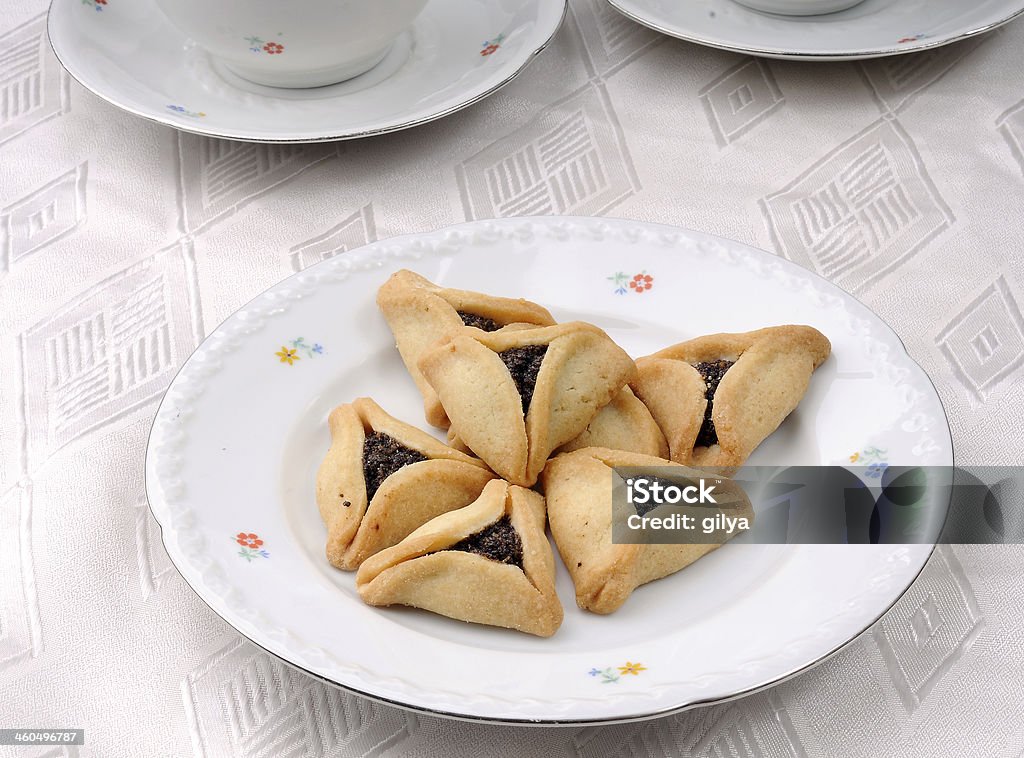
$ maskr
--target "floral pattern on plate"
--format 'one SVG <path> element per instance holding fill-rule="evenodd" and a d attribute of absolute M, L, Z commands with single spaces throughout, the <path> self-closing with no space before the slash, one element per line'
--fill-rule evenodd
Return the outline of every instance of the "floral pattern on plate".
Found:
<path fill-rule="evenodd" d="M 888 460 L 887 451 L 873 446 L 869 446 L 860 451 L 856 452 L 849 456 L 849 461 L 854 464 L 866 467 L 865 476 L 875 479 L 880 479 L 889 465 Z"/>
<path fill-rule="evenodd" d="M 630 292 L 641 294 L 652 289 L 654 284 L 654 277 L 644 270 L 637 274 L 630 276 L 620 271 L 606 278 L 610 281 L 614 283 L 614 294 L 624 295 Z"/>
<path fill-rule="evenodd" d="M 292 365 L 304 356 L 309 359 L 311 359 L 319 355 L 323 354 L 324 350 L 323 346 L 317 342 L 311 345 L 305 341 L 303 337 L 292 340 L 286 345 L 282 345 L 279 350 L 275 353 L 281 363 Z"/>
<path fill-rule="evenodd" d="M 166 106 L 168 110 L 181 115 L 192 118 L 202 118 L 206 116 L 206 113 L 201 111 L 192 111 L 180 105 L 175 104 L 171 104 Z"/>
<path fill-rule="evenodd" d="M 269 559 L 270 555 L 266 550 L 262 548 L 264 541 L 259 538 L 257 534 L 253 533 L 239 532 L 234 538 L 235 542 L 242 547 L 237 554 L 249 562 L 257 558 L 264 558 Z"/>
<path fill-rule="evenodd" d="M 282 54 L 286 48 L 282 43 L 266 40 L 254 35 L 244 38 L 244 40 L 249 46 L 250 51 L 257 54 L 278 55 Z"/>
<path fill-rule="evenodd" d="M 490 40 L 485 40 L 479 53 L 481 56 L 486 57 L 495 53 L 500 47 L 505 38 L 505 34 L 500 34 Z"/>
<path fill-rule="evenodd" d="M 628 675 L 639 676 L 641 671 L 646 671 L 647 667 L 643 666 L 640 662 L 636 662 L 626 661 L 625 665 L 609 667 L 603 669 L 593 668 L 588 672 L 588 676 L 597 677 L 602 684 L 613 683 L 620 681 L 623 677 Z"/>

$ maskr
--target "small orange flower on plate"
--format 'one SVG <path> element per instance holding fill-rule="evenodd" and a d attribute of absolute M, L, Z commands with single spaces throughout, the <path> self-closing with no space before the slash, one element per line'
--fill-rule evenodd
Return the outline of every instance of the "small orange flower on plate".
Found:
<path fill-rule="evenodd" d="M 629 283 L 629 287 L 639 294 L 651 289 L 653 285 L 653 277 L 644 272 L 635 275 Z"/>
<path fill-rule="evenodd" d="M 236 536 L 236 540 L 241 546 L 255 549 L 263 545 L 263 540 L 259 539 L 255 533 L 247 533 L 241 532 Z"/>

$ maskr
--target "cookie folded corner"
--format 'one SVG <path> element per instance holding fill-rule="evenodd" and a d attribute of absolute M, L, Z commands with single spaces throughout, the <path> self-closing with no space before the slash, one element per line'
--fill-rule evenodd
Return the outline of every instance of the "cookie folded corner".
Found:
<path fill-rule="evenodd" d="M 373 606 L 407 605 L 468 622 L 508 628 L 543 637 L 553 636 L 561 624 L 564 612 L 554 587 L 554 555 L 545 532 L 545 501 L 538 493 L 495 479 L 487 484 L 478 499 L 461 509 L 445 513 L 421 526 L 399 543 L 372 556 L 361 565 L 356 576 L 356 589 L 364 601 Z"/>

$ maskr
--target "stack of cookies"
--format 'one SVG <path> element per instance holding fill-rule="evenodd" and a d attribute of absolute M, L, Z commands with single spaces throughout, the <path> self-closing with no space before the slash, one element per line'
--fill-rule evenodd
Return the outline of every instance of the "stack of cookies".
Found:
<path fill-rule="evenodd" d="M 720 545 L 625 545 L 612 543 L 612 468 L 620 466 L 677 466 L 684 475 L 700 477 L 690 466 L 733 472 L 800 402 L 815 369 L 830 355 L 829 341 L 809 326 L 776 326 L 742 334 L 709 335 L 675 345 L 635 361 L 596 326 L 581 322 L 556 323 L 546 308 L 528 301 L 440 287 L 405 269 L 394 274 L 378 291 L 377 300 L 404 362 L 423 397 L 426 422 L 448 432 L 448 444 L 391 416 L 368 397 L 337 407 L 329 416 L 332 443 L 318 473 L 317 500 L 327 531 L 327 559 L 339 569 L 355 570 L 359 596 L 372 605 L 407 604 L 461 620 L 552 636 L 564 614 L 554 588 L 554 558 L 545 530 L 546 521 L 575 585 L 578 606 L 602 615 L 619 609 L 636 587 L 680 570 Z M 752 518 L 749 501 L 739 492 L 734 515 Z"/>

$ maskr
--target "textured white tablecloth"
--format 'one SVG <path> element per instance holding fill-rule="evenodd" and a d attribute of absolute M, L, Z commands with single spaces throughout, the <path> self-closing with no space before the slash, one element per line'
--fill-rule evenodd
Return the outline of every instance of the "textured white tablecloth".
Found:
<path fill-rule="evenodd" d="M 514 83 L 470 110 L 412 131 L 350 143 L 286 147 L 220 142 L 176 132 L 121 113 L 68 80 L 45 43 L 43 0 L 0 0 L 0 727 L 84 727 L 87 746 L 67 749 L 0 748 L 4 756 L 587 756 L 1021 756 L 1024 752 L 1024 641 L 1018 548 L 941 548 L 897 608 L 842 653 L 801 677 L 741 701 L 640 724 L 594 728 L 510 728 L 460 723 L 417 715 L 344 694 L 289 669 L 243 640 L 195 597 L 168 562 L 143 495 L 143 455 L 149 424 L 162 392 L 193 346 L 241 303 L 296 270 L 374 239 L 485 217 L 532 213 L 601 214 L 672 223 L 742 240 L 816 269 L 859 297 L 891 324 L 933 379 L 948 411 L 959 463 L 1020 463 L 1024 418 L 1020 379 L 1024 373 L 1024 258 L 1020 252 L 1024 165 L 1024 22 L 961 44 L 915 55 L 863 63 L 810 64 L 756 60 L 665 39 L 620 17 L 599 0 L 576 0 L 554 44 Z"/>

